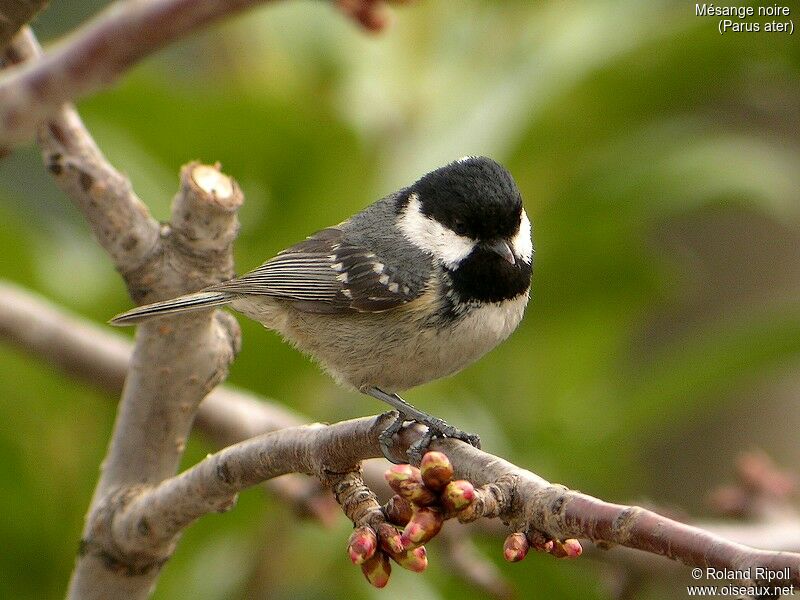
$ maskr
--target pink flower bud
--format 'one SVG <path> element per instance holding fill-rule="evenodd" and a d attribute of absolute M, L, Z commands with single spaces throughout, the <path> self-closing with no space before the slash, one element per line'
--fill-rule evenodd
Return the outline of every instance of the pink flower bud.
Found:
<path fill-rule="evenodd" d="M 582 553 L 582 547 L 578 539 L 568 539 L 567 540 L 561 541 L 554 540 L 553 546 L 550 553 L 558 558 L 578 558 Z"/>
<path fill-rule="evenodd" d="M 394 465 L 386 471 L 384 475 L 387 482 L 394 491 L 402 497 L 408 498 L 408 491 L 409 487 L 416 487 L 422 485 L 422 480 L 420 472 L 417 468 L 407 464 L 402 464 L 398 465 Z"/>
<path fill-rule="evenodd" d="M 425 486 L 435 492 L 441 491 L 449 483 L 453 476 L 453 467 L 445 453 L 430 451 L 423 456 L 420 465 L 420 469 L 423 482 Z"/>
<path fill-rule="evenodd" d="M 377 588 L 382 588 L 387 585 L 391 572 L 391 565 L 388 556 L 382 552 L 377 552 L 369 559 L 361 565 L 361 569 L 367 580 L 370 584 Z"/>
<path fill-rule="evenodd" d="M 408 550 L 396 555 L 391 555 L 391 558 L 397 562 L 401 567 L 417 573 L 422 572 L 427 568 L 428 563 L 426 550 L 424 546 L 421 546 L 416 548 Z"/>
<path fill-rule="evenodd" d="M 362 526 L 355 529 L 351 535 L 348 542 L 348 553 L 353 564 L 358 565 L 364 564 L 367 560 L 373 557 L 377 548 L 377 537 L 375 532 L 369 526 Z"/>
<path fill-rule="evenodd" d="M 406 526 L 401 535 L 401 540 L 404 548 L 416 547 L 423 544 L 432 538 L 440 531 L 444 521 L 443 517 L 440 511 L 433 508 L 426 507 L 422 507 L 414 511 L 411 519 Z"/>
<path fill-rule="evenodd" d="M 442 503 L 446 510 L 456 512 L 463 510 L 473 502 L 475 498 L 475 491 L 474 487 L 470 482 L 463 480 L 456 480 L 447 484 L 442 493 Z"/>
<path fill-rule="evenodd" d="M 385 513 L 389 521 L 397 525 L 406 525 L 411 518 L 413 511 L 411 503 L 398 495 L 394 495 L 387 503 L 385 509 Z"/>
<path fill-rule="evenodd" d="M 400 532 L 391 524 L 384 522 L 377 526 L 377 534 L 380 541 L 380 546 L 385 550 L 389 552 L 398 553 L 404 550 Z"/>
<path fill-rule="evenodd" d="M 435 494 L 430 490 L 424 486 L 421 475 L 420 470 L 410 465 L 393 465 L 390 469 L 385 472 L 385 479 L 392 489 L 400 496 L 419 506 L 425 506 L 433 503 L 436 499 Z"/>
<path fill-rule="evenodd" d="M 524 533 L 517 532 L 509 535 L 505 540 L 503 549 L 505 561 L 516 562 L 523 560 L 529 551 L 530 545 Z"/>

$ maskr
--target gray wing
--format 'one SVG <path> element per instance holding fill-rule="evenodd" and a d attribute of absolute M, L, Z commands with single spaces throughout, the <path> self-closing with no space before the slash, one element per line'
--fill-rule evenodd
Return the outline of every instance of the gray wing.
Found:
<path fill-rule="evenodd" d="M 309 312 L 341 312 L 345 311 L 376 312 L 390 310 L 413 300 L 423 292 L 423 286 L 414 286 L 400 280 L 392 269 L 385 264 L 373 253 L 356 244 L 347 242 L 341 229 L 327 228 L 282 252 L 256 269 L 240 277 L 212 286 L 209 290 L 243 294 L 264 295 L 289 300 L 299 309 Z"/>

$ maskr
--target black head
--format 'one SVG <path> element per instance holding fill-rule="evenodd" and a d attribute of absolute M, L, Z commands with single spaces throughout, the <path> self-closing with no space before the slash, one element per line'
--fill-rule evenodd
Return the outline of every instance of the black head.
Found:
<path fill-rule="evenodd" d="M 410 191 L 419 194 L 421 213 L 437 221 L 458 234 L 476 240 L 489 240 L 497 238 L 511 238 L 518 230 L 522 208 L 520 193 L 510 173 L 494 160 L 486 157 L 466 157 L 428 173 L 411 186 Z"/>
<path fill-rule="evenodd" d="M 466 157 L 427 174 L 406 190 L 398 204 L 399 226 L 407 238 L 418 247 L 430 253 L 443 267 L 451 290 L 460 302 L 499 302 L 525 294 L 530 286 L 532 251 L 530 223 L 522 205 L 520 193 L 510 173 L 498 163 L 486 157 Z"/>

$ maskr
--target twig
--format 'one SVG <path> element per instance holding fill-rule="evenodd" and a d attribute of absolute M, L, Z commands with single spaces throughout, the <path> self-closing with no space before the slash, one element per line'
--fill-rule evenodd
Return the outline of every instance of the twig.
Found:
<path fill-rule="evenodd" d="M 800 552 L 800 515 L 793 501 L 796 477 L 778 467 L 763 451 L 751 450 L 741 454 L 736 461 L 736 483 L 718 488 L 709 495 L 709 501 L 716 511 L 728 517 L 725 521 L 704 521 L 692 523 L 697 527 L 714 533 L 729 540 L 768 550 L 795 552 Z M 634 598 L 639 585 L 658 576 L 670 579 L 676 577 L 677 565 L 671 568 L 654 555 L 626 548 L 614 548 L 608 552 L 596 551 L 587 553 L 590 558 L 598 558 L 612 565 L 608 579 L 614 598 Z"/>
<path fill-rule="evenodd" d="M 760 566 L 774 571 L 788 566 L 792 577 L 787 583 L 800 584 L 800 554 L 762 550 L 731 541 L 711 532 L 672 520 L 640 507 L 612 504 L 549 482 L 498 457 L 494 457 L 466 445 L 449 440 L 438 440 L 431 444 L 433 448 L 446 452 L 456 468 L 456 475 L 476 483 L 494 483 L 498 500 L 493 512 L 516 531 L 540 532 L 554 539 L 582 538 L 590 540 L 603 546 L 618 545 L 668 557 L 688 565 L 733 570 Z M 480 516 L 495 516 L 491 513 Z"/>
<path fill-rule="evenodd" d="M 81 98 L 109 86 L 140 60 L 184 36 L 223 18 L 231 16 L 258 4 L 265 4 L 275 0 L 150 0 L 146 2 L 137 1 L 116 2 L 68 38 L 49 51 L 38 61 L 9 69 L 0 80 L 0 148 L 8 148 L 31 139 L 41 123 L 58 111 L 63 103 Z M 354 9 L 347 3 L 345 12 L 368 30 L 381 30 L 386 24 L 384 1 L 360 0 Z"/>
<path fill-rule="evenodd" d="M 158 251 L 159 225 L 150 215 L 148 209 L 133 191 L 130 181 L 110 164 L 99 149 L 72 105 L 63 105 L 39 130 L 39 140 L 44 162 L 55 181 L 85 217 L 98 241 L 111 258 L 114 264 L 123 274 L 136 272 L 150 256 Z M 41 57 L 41 49 L 31 30 L 26 26 L 5 50 L 6 59 L 13 63 L 25 62 L 31 64 Z"/>

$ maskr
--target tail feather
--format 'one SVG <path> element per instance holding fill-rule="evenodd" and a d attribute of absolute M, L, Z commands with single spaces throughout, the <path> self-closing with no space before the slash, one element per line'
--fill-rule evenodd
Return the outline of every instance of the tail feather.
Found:
<path fill-rule="evenodd" d="M 193 293 L 164 301 L 137 307 L 112 318 L 108 323 L 118 326 L 125 326 L 135 324 L 153 317 L 176 313 L 196 311 L 226 304 L 233 300 L 235 295 L 231 293 L 208 291 Z"/>

